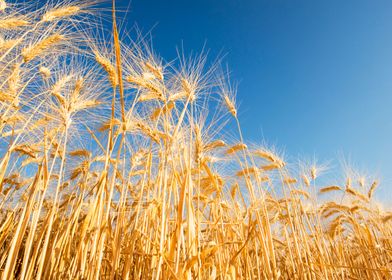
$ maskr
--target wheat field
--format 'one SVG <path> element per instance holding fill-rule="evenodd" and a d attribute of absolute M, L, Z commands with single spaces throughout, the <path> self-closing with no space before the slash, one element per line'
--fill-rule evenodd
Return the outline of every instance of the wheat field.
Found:
<path fill-rule="evenodd" d="M 180 54 L 175 61 L 166 62 L 151 49 L 151 44 L 138 32 L 133 36 L 117 27 L 114 4 L 111 11 L 100 11 L 96 2 L 76 1 L 49 1 L 40 6 L 34 1 L 18 3 L 0 0 L 0 272 L 2 279 L 349 279 L 392 279 L 392 214 L 373 198 L 379 182 L 349 172 L 340 182 L 327 183 L 322 178 L 323 167 L 316 164 L 289 164 L 277 150 L 266 145 L 249 144 L 242 136 L 234 87 L 219 60 L 210 63 L 205 54 L 190 57 Z M 110 20 L 112 28 L 102 23 Z"/>

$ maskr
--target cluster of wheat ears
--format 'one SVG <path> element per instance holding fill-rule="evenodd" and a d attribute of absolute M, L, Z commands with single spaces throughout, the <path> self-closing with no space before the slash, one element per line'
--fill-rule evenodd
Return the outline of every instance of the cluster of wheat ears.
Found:
<path fill-rule="evenodd" d="M 108 28 L 94 3 L 77 1 L 45 4 L 8 3 L 0 0 L 0 276 L 4 279 L 245 279 L 392 279 L 392 213 L 383 210 L 372 198 L 378 182 L 350 175 L 341 184 L 323 185 L 318 177 L 320 168 L 315 165 L 291 167 L 272 149 L 255 145 L 246 145 L 242 138 L 233 88 L 218 61 L 207 68 L 206 55 L 179 58 L 166 64 L 155 54 L 142 36 L 119 35 L 115 19 L 115 8 L 105 17 L 114 24 Z"/>

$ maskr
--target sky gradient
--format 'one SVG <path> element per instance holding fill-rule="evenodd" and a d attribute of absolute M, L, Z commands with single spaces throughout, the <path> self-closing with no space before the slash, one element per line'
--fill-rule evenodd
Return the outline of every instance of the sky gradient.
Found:
<path fill-rule="evenodd" d="M 168 61 L 176 57 L 176 46 L 184 46 L 185 52 L 200 51 L 205 43 L 210 52 L 210 57 L 214 58 L 221 53 L 227 54 L 224 61 L 230 66 L 232 80 L 238 82 L 239 117 L 245 137 L 248 141 L 260 143 L 264 140 L 284 151 L 288 159 L 293 161 L 297 158 L 311 159 L 315 156 L 319 162 L 330 161 L 332 166 L 339 166 L 339 162 L 344 160 L 360 170 L 381 177 L 382 183 L 377 197 L 384 202 L 392 201 L 392 173 L 392 111 L 390 107 L 392 103 L 392 1 L 332 0 L 328 1 L 314 0 L 271 0 L 267 1 L 257 0 L 200 0 L 196 1 L 184 0 L 163 1 L 153 0 L 134 0 L 130 3 L 126 1 L 117 1 L 121 10 L 131 5 L 125 22 L 130 28 L 136 23 L 143 33 L 151 31 L 155 51 Z"/>

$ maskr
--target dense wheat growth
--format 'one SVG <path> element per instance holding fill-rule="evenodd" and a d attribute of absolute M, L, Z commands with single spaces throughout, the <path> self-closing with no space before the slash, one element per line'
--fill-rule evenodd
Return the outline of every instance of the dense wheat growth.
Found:
<path fill-rule="evenodd" d="M 297 167 L 289 164 L 273 149 L 248 143 L 242 137 L 234 91 L 218 62 L 209 66 L 204 55 L 187 58 L 181 55 L 175 62 L 166 63 L 151 50 L 148 43 L 136 36 L 129 38 L 118 33 L 113 12 L 113 28 L 105 31 L 113 36 L 100 36 L 106 24 L 101 25 L 95 4 L 78 1 L 43 5 L 0 2 L 0 274 L 3 279 L 302 279 L 392 279 L 392 214 L 378 205 L 373 199 L 378 183 L 351 174 L 342 183 L 321 184 L 319 167 L 315 165 Z"/>

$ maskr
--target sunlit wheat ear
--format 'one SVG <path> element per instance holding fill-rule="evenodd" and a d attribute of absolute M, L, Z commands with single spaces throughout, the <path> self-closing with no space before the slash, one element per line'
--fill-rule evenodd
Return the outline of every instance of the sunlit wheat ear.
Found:
<path fill-rule="evenodd" d="M 10 93 L 11 94 L 14 96 L 16 95 L 19 87 L 20 79 L 20 67 L 21 65 L 17 63 L 17 64 L 14 65 L 13 68 L 12 72 L 8 80 L 8 85 Z"/>
<path fill-rule="evenodd" d="M 7 51 L 12 48 L 16 46 L 21 43 L 22 39 L 23 38 L 17 39 L 9 39 L 5 40 L 4 38 L 0 36 L 0 51 L 3 52 Z"/>
<path fill-rule="evenodd" d="M 47 37 L 43 39 L 37 43 L 22 50 L 22 55 L 24 59 L 25 62 L 28 62 L 35 58 L 35 57 L 39 56 L 43 54 L 52 47 L 59 43 L 64 41 L 66 39 L 64 35 L 58 34 L 54 34 L 52 35 Z"/>
<path fill-rule="evenodd" d="M 154 76 L 156 78 L 160 80 L 163 80 L 164 77 L 162 67 L 160 66 L 156 66 L 151 63 L 147 61 L 147 62 L 144 63 L 146 69 L 151 72 Z"/>
<path fill-rule="evenodd" d="M 3 12 L 7 7 L 6 1 L 2 0 L 0 0 L 0 12 Z"/>
<path fill-rule="evenodd" d="M 163 93 L 164 92 L 163 85 L 162 83 L 155 81 L 154 82 L 155 77 L 153 74 L 146 72 L 144 74 L 139 77 L 132 76 L 128 76 L 126 77 L 126 81 L 132 84 L 138 88 L 143 90 L 143 94 L 140 95 L 138 99 L 139 102 L 154 100 L 158 99 L 164 101 L 165 101 L 165 97 Z"/>
<path fill-rule="evenodd" d="M 227 94 L 224 94 L 224 100 L 227 107 L 230 113 L 236 118 L 237 116 L 237 111 L 236 109 L 234 100 Z"/>
<path fill-rule="evenodd" d="M 310 180 L 309 178 L 306 174 L 302 174 L 301 177 L 305 186 L 310 187 Z"/>
<path fill-rule="evenodd" d="M 149 93 L 147 94 L 154 95 L 155 95 L 157 99 L 164 100 L 165 99 L 163 93 L 163 89 L 161 84 L 160 83 L 156 83 L 153 81 L 147 78 L 146 80 L 144 76 L 143 77 L 144 81 L 143 82 L 143 87 L 149 90 Z"/>
<path fill-rule="evenodd" d="M 20 17 L 13 17 L 4 19 L 0 19 L 0 29 L 13 29 L 26 26 L 30 24 L 29 20 L 28 22 L 24 17 Z"/>
<path fill-rule="evenodd" d="M 35 149 L 30 145 L 24 144 L 20 144 L 22 145 L 18 145 L 13 148 L 13 151 L 26 155 L 32 158 L 36 158 L 36 153 L 39 151 Z"/>
<path fill-rule="evenodd" d="M 203 150 L 205 150 L 207 152 L 211 150 L 217 149 L 218 148 L 225 147 L 226 145 L 226 143 L 222 140 L 215 140 L 215 141 L 208 143 L 203 146 Z"/>
<path fill-rule="evenodd" d="M 303 190 L 295 189 L 290 191 L 291 195 L 297 195 L 305 197 L 307 199 L 311 198 L 310 197 L 310 196 L 309 192 Z"/>
<path fill-rule="evenodd" d="M 352 186 L 352 181 L 351 177 L 347 177 L 346 180 L 345 188 L 348 189 L 350 189 Z"/>
<path fill-rule="evenodd" d="M 335 191 L 342 191 L 342 188 L 338 186 L 332 185 L 334 186 L 329 186 L 321 188 L 319 191 L 321 193 L 325 193 Z"/>
<path fill-rule="evenodd" d="M 359 179 L 358 177 L 358 182 L 359 186 L 363 188 L 365 185 L 365 181 L 366 181 L 365 177 L 360 177 Z"/>
<path fill-rule="evenodd" d="M 145 81 L 150 81 L 156 79 L 156 77 L 153 73 L 149 72 L 144 72 L 142 75 L 142 76 Z"/>
<path fill-rule="evenodd" d="M 187 79 L 183 78 L 182 77 L 181 82 L 182 89 L 185 94 L 185 95 L 189 100 L 191 102 L 195 101 L 196 96 L 195 93 L 195 85 L 192 85 Z"/>
<path fill-rule="evenodd" d="M 378 186 L 379 185 L 378 181 L 374 181 L 371 186 L 368 192 L 368 197 L 370 200 L 373 196 L 374 192 Z"/>
<path fill-rule="evenodd" d="M 24 115 L 20 112 L 18 111 L 11 115 L 7 117 L 8 116 L 2 116 L 1 120 L 3 125 L 10 125 L 12 126 L 17 124 L 18 123 L 26 121 L 26 119 Z M 6 95 L 2 93 L 0 93 L 0 102 L 1 102 L 13 101 L 13 97 L 9 100 L 5 98 L 9 98 L 9 95 Z M 4 98 L 6 99 L 3 99 Z"/>
<path fill-rule="evenodd" d="M 382 222 L 384 223 L 387 223 L 392 220 L 392 213 L 386 215 L 382 218 Z"/>
<path fill-rule="evenodd" d="M 65 97 L 63 96 L 61 92 L 64 87 L 65 87 L 67 83 L 71 81 L 72 77 L 71 75 L 68 75 L 64 76 L 55 82 L 51 89 L 51 93 L 58 101 L 58 102 L 64 106 L 65 106 L 66 100 L 65 102 Z"/>
<path fill-rule="evenodd" d="M 85 79 L 84 77 L 78 77 L 76 80 L 74 88 L 71 94 L 71 102 L 76 102 L 79 100 L 77 100 L 79 96 L 84 85 Z"/>
<path fill-rule="evenodd" d="M 260 168 L 265 171 L 269 171 L 282 168 L 283 166 L 281 164 L 277 163 L 272 163 L 270 164 L 262 165 Z"/>
<path fill-rule="evenodd" d="M 255 150 L 252 152 L 254 156 L 262 158 L 270 162 L 275 164 L 280 167 L 281 167 L 285 166 L 285 162 L 275 153 L 269 150 L 262 148 Z"/>
<path fill-rule="evenodd" d="M 55 8 L 46 12 L 42 17 L 41 21 L 44 22 L 48 22 L 63 19 L 61 18 L 73 16 L 81 12 L 81 8 L 78 6 L 64 6 L 66 7 Z"/>
<path fill-rule="evenodd" d="M 132 167 L 136 167 L 142 165 L 146 161 L 147 151 L 145 149 L 141 149 L 132 155 L 131 159 L 131 163 Z"/>
<path fill-rule="evenodd" d="M 297 183 L 297 179 L 287 176 L 286 175 L 283 179 L 283 184 L 290 185 L 295 184 Z"/>
<path fill-rule="evenodd" d="M 218 71 L 216 75 L 218 75 L 217 77 L 218 81 L 219 93 L 222 96 L 223 102 L 230 114 L 235 118 L 237 118 L 237 110 L 236 97 L 236 93 L 237 89 L 231 85 L 230 80 L 229 72 L 227 70 L 227 74 L 225 74 L 221 71 Z"/>
<path fill-rule="evenodd" d="M 49 79 L 51 76 L 51 70 L 48 68 L 44 66 L 41 66 L 39 69 L 39 71 L 44 79 Z"/>
<path fill-rule="evenodd" d="M 245 168 L 241 170 L 236 172 L 236 176 L 240 177 L 243 176 L 247 176 L 260 173 L 260 169 L 259 169 L 255 167 L 248 167 L 250 168 Z"/>
<path fill-rule="evenodd" d="M 159 144 L 160 142 L 160 138 L 159 134 L 148 125 L 144 123 L 145 122 L 139 120 L 134 124 L 134 128 L 138 129 L 139 130 L 145 135 L 147 136 L 156 143 Z"/>
<path fill-rule="evenodd" d="M 202 145 L 203 139 L 202 141 L 200 127 L 198 124 L 195 124 L 194 132 L 195 134 L 195 141 L 194 139 L 195 145 L 195 161 L 198 165 L 200 162 L 200 158 L 201 160 L 203 149 L 202 150 L 203 143 Z"/>
<path fill-rule="evenodd" d="M 319 173 L 319 172 L 316 166 L 314 165 L 313 166 L 312 165 L 310 169 L 310 173 L 312 180 L 314 180 L 318 177 Z"/>
<path fill-rule="evenodd" d="M 97 131 L 102 132 L 107 131 L 112 126 L 117 126 L 121 125 L 121 121 L 117 119 L 111 119 L 113 120 L 108 120 L 102 123 L 100 127 L 97 130 Z M 133 121 L 127 118 L 127 121 L 126 126 L 127 130 L 132 131 L 130 130 L 134 129 L 134 125 Z"/>
<path fill-rule="evenodd" d="M 101 55 L 98 51 L 94 51 L 95 58 L 96 60 L 102 67 L 106 72 L 108 76 L 108 78 L 113 88 L 117 87 L 118 83 L 118 79 L 116 70 L 115 68 L 110 61 L 110 60 Z"/>
<path fill-rule="evenodd" d="M 363 194 L 356 190 L 350 187 L 346 187 L 345 191 L 347 191 L 345 192 L 360 199 L 367 202 L 368 200 L 369 202 L 369 198 Z"/>
<path fill-rule="evenodd" d="M 132 84 L 134 84 L 141 87 L 144 87 L 144 82 L 142 78 L 143 77 L 138 77 L 129 75 L 129 76 L 126 77 L 126 81 Z"/>
<path fill-rule="evenodd" d="M 151 119 L 154 120 L 155 120 L 160 116 L 170 113 L 171 109 L 172 111 L 175 106 L 175 103 L 173 102 L 169 102 L 166 104 L 161 108 L 159 108 L 155 109 L 151 116 Z"/>
<path fill-rule="evenodd" d="M 247 145 L 243 143 L 239 143 L 237 144 L 232 146 L 228 149 L 226 150 L 226 154 L 228 155 L 233 154 L 237 152 L 242 151 L 247 149 Z"/>

